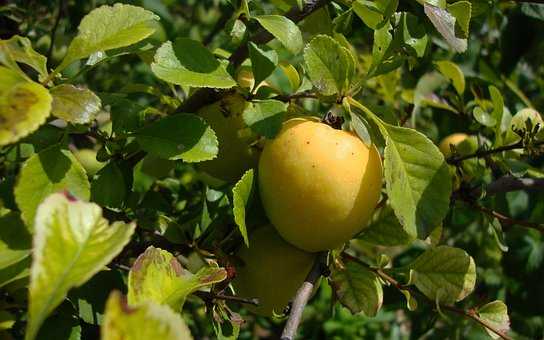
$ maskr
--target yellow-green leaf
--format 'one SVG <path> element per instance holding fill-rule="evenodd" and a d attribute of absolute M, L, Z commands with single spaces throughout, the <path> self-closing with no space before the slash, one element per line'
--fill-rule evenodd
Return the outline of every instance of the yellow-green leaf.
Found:
<path fill-rule="evenodd" d="M 128 224 L 121 222 L 116 222 L 110 225 L 106 219 L 102 217 L 102 210 L 98 205 L 78 200 L 67 194 L 56 193 L 49 196 L 38 208 L 35 224 L 33 258 L 29 291 L 29 315 L 25 339 L 29 340 L 35 338 L 41 325 L 46 318 L 62 301 L 70 289 L 81 285 L 99 271 L 117 255 L 128 242 L 135 228 L 134 224 Z"/>
<path fill-rule="evenodd" d="M 50 92 L 53 96 L 52 115 L 63 119 L 68 122 L 79 124 L 90 123 L 100 111 L 101 105 L 101 101 L 98 96 L 88 89 L 82 88 L 67 84 L 62 84 L 51 89 Z"/>
<path fill-rule="evenodd" d="M 52 98 L 48 91 L 40 84 L 29 81 L 16 72 L 6 67 L 0 66 L 0 146 L 15 142 L 21 138 L 36 130 L 39 126 L 43 124 L 50 113 L 51 109 Z"/>
<path fill-rule="evenodd" d="M 32 48 L 30 40 L 27 38 L 16 35 L 7 40 L 0 40 L 0 63 L 8 67 L 17 72 L 22 76 L 29 79 L 27 75 L 20 69 L 17 63 L 22 63 L 31 67 L 42 77 L 46 77 L 48 73 L 46 66 L 46 57 L 37 52 Z"/>

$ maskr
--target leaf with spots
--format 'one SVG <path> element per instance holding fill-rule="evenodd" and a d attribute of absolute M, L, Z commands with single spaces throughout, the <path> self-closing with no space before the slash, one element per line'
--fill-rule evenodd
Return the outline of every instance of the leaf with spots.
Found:
<path fill-rule="evenodd" d="M 130 270 L 128 282 L 128 301 L 130 305 L 136 305 L 146 301 L 168 305 L 175 310 L 181 310 L 187 296 L 195 291 L 213 284 L 224 280 L 227 274 L 225 269 L 217 267 L 211 266 L 204 267 L 195 274 L 193 274 L 183 268 L 176 258 L 168 251 L 150 246 L 144 253 L 139 256 Z"/>
<path fill-rule="evenodd" d="M 52 98 L 48 91 L 41 85 L 27 80 L 20 75 L 15 71 L 0 65 L 0 146 L 12 143 L 24 137 L 38 129 L 46 120 L 50 113 L 51 109 Z"/>
<path fill-rule="evenodd" d="M 475 263 L 471 256 L 462 249 L 448 246 L 438 246 L 440 247 L 430 248 L 417 258 L 414 262 L 409 265 L 410 273 L 410 277 L 409 284 L 413 284 L 426 296 L 432 300 L 447 304 L 452 304 L 463 299 L 474 290 L 476 279 L 476 268 Z"/>
<path fill-rule="evenodd" d="M 33 256 L 29 292 L 29 315 L 25 339 L 30 340 L 35 338 L 40 327 L 47 317 L 64 299 L 70 289 L 82 285 L 107 264 L 118 254 L 129 241 L 136 225 L 119 222 L 110 223 L 102 216 L 102 210 L 98 205 L 81 201 L 67 194 L 57 193 L 49 196 L 38 208 L 34 230 L 33 247 Z"/>
<path fill-rule="evenodd" d="M 114 291 L 110 295 L 106 304 L 105 317 L 101 329 L 101 340 L 147 340 L 151 339 L 170 340 L 191 340 L 192 338 L 190 331 L 181 316 L 173 311 L 167 306 L 163 306 L 148 302 L 135 306 L 128 306 L 124 297 L 120 292 Z"/>
<path fill-rule="evenodd" d="M 362 312 L 367 316 L 372 317 L 377 314 L 383 302 L 383 293 L 382 286 L 377 276 L 366 268 L 352 261 L 348 261 L 343 268 L 333 267 L 331 275 L 332 285 L 338 300 L 354 314 Z"/>
<path fill-rule="evenodd" d="M 47 60 L 46 57 L 37 52 L 33 49 L 30 40 L 27 38 L 16 35 L 7 40 L 0 40 L 0 63 L 17 72 L 23 77 L 30 80 L 26 74 L 22 71 L 18 65 L 20 63 L 28 65 L 38 73 L 41 79 L 46 77 L 48 73 L 46 65 Z"/>
<path fill-rule="evenodd" d="M 187 114 L 179 114 L 160 119 L 144 127 L 135 133 L 136 139 L 142 149 L 158 157 L 166 159 L 175 160 L 181 159 L 187 162 L 198 162 L 212 159 L 216 157 L 218 152 L 218 141 L 214 131 L 211 128 L 203 119 L 195 115 Z"/>

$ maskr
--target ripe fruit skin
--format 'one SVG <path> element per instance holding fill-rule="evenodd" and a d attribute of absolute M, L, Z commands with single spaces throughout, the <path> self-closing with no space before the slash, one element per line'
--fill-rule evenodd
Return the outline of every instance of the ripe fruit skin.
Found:
<path fill-rule="evenodd" d="M 259 164 L 259 185 L 261 197 L 266 214 L 283 238 L 297 247 L 310 252 L 320 251 L 334 248 L 349 240 L 366 226 L 379 199 L 382 183 L 382 166 L 379 154 L 375 147 L 368 148 L 357 136 L 351 133 L 335 129 L 323 123 L 301 118 L 295 118 L 286 122 L 276 138 L 266 143 Z"/>
<path fill-rule="evenodd" d="M 444 138 L 441 142 L 439 146 L 440 151 L 444 154 L 445 158 L 451 157 L 451 153 L 450 144 L 455 146 L 459 144 L 469 137 L 467 134 L 461 133 L 454 133 Z"/>
<path fill-rule="evenodd" d="M 236 254 L 245 264 L 236 267 L 236 276 L 233 282 L 237 295 L 247 298 L 259 298 L 259 307 L 246 305 L 248 309 L 256 314 L 264 316 L 273 316 L 273 311 L 277 314 L 281 314 L 287 305 L 292 299 L 310 271 L 317 255 L 305 252 L 291 245 L 282 239 L 271 225 L 257 228 L 250 236 L 248 249 L 244 244 Z"/>
<path fill-rule="evenodd" d="M 258 159 L 258 150 L 250 145 L 254 138 L 245 124 L 243 120 L 242 114 L 247 104 L 244 98 L 239 94 L 235 94 L 225 98 L 220 101 L 205 107 L 199 111 L 199 115 L 207 121 L 215 132 L 219 142 L 219 152 L 216 158 L 212 160 L 199 163 L 198 165 L 199 169 L 219 179 L 229 182 L 238 181 L 245 171 L 256 166 Z"/>
<path fill-rule="evenodd" d="M 81 164 L 86 171 L 89 176 L 92 176 L 97 173 L 100 169 L 104 167 L 106 163 L 100 162 L 96 159 L 97 151 L 90 149 L 82 149 L 78 150 L 75 150 L 73 153 L 76 158 Z"/>

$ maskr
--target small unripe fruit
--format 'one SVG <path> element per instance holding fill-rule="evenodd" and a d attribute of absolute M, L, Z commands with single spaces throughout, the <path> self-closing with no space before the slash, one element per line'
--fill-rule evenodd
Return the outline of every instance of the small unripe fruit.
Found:
<path fill-rule="evenodd" d="M 307 119 L 296 118 L 285 122 L 276 138 L 266 143 L 259 164 L 259 187 L 265 212 L 282 237 L 293 245 L 307 251 L 313 252 L 332 249 L 341 245 L 365 228 L 374 210 L 380 195 L 382 183 L 382 165 L 378 150 L 373 146 L 369 148 L 353 133 L 335 129 L 325 124 Z"/>
<path fill-rule="evenodd" d="M 463 133 L 454 133 L 444 138 L 441 142 L 439 146 L 440 151 L 442 152 L 445 158 L 447 158 L 451 156 L 451 149 L 450 145 L 458 146 L 456 145 L 458 145 L 469 137 L 467 134 Z"/>
<path fill-rule="evenodd" d="M 236 254 L 244 263 L 236 268 L 236 276 L 233 282 L 237 295 L 246 298 L 258 298 L 259 307 L 247 305 L 248 309 L 254 313 L 263 316 L 270 316 L 274 314 L 281 314 L 295 295 L 298 289 L 302 285 L 316 258 L 315 254 L 305 252 L 289 244 L 280 237 L 273 227 L 267 226 L 256 229 L 250 236 L 248 249 L 244 244 Z"/>
<path fill-rule="evenodd" d="M 207 121 L 215 132 L 219 142 L 219 152 L 216 158 L 212 160 L 199 163 L 198 168 L 210 175 L 219 179 L 229 182 L 238 181 L 246 170 L 256 166 L 259 154 L 258 150 L 250 145 L 255 139 L 244 122 L 242 115 L 247 103 L 242 96 L 235 94 L 208 106 L 199 111 L 199 115 Z"/>
<path fill-rule="evenodd" d="M 535 129 L 536 125 L 539 125 L 538 131 L 540 132 L 544 131 L 544 122 L 540 114 L 535 110 L 530 108 L 526 108 L 519 111 L 512 117 L 509 128 L 506 132 L 505 144 L 512 144 L 518 142 L 521 138 L 514 130 L 527 130 L 527 121 L 530 121 L 532 129 Z"/>

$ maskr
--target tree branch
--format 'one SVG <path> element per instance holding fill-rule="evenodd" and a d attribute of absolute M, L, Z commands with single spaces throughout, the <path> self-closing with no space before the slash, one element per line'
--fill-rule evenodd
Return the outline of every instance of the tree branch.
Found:
<path fill-rule="evenodd" d="M 294 300 L 292 304 L 290 314 L 282 333 L 281 340 L 290 340 L 294 339 L 297 330 L 300 323 L 303 311 L 314 289 L 315 284 L 323 273 L 326 265 L 327 252 L 320 252 L 317 257 L 312 268 L 308 274 L 304 282 L 297 292 Z"/>
<path fill-rule="evenodd" d="M 503 193 L 522 190 L 528 191 L 535 190 L 544 190 L 544 178 L 540 178 L 536 179 L 532 178 L 519 178 L 509 175 L 501 177 L 487 185 L 484 189 L 478 188 L 474 189 L 471 193 L 471 196 L 478 197 L 484 192 L 486 196 L 491 196 Z"/>
<path fill-rule="evenodd" d="M 502 224 L 509 226 L 514 225 L 518 225 L 526 228 L 538 230 L 540 232 L 544 234 L 544 224 L 541 224 L 524 220 L 520 220 L 512 218 L 474 202 L 468 202 L 472 206 L 477 209 L 491 217 L 497 218 Z"/>
<path fill-rule="evenodd" d="M 431 306 L 435 306 L 436 302 L 430 299 L 416 289 L 411 286 L 403 285 L 395 279 L 380 269 L 371 267 L 360 259 L 345 252 L 342 252 L 342 257 L 347 260 L 355 262 L 360 265 L 373 272 L 382 279 L 398 289 L 399 290 L 408 290 L 412 295 L 416 295 Z M 441 310 L 446 310 L 455 313 L 478 323 L 498 336 L 502 339 L 507 340 L 512 340 L 511 337 L 497 329 L 495 327 L 479 317 L 474 309 L 465 310 L 449 305 L 440 304 Z"/>
<path fill-rule="evenodd" d="M 235 302 L 243 304 L 247 304 L 255 306 L 259 305 L 258 299 L 252 298 L 254 299 L 249 299 L 231 295 L 227 295 L 216 293 L 201 291 L 197 291 L 193 294 L 207 302 L 211 302 L 215 299 Z"/>
<path fill-rule="evenodd" d="M 446 161 L 450 164 L 455 165 L 465 160 L 473 158 L 482 158 L 493 154 L 511 150 L 519 149 L 523 149 L 524 145 L 522 141 L 509 145 L 507 145 L 492 149 L 482 149 L 470 154 L 457 157 L 449 157 Z M 532 144 L 535 146 L 539 146 L 544 145 L 544 141 L 539 141 Z"/>
<path fill-rule="evenodd" d="M 194 92 L 176 111 L 176 113 L 192 113 L 196 112 L 201 108 L 218 100 L 230 90 L 220 90 L 209 88 L 201 88 Z M 317 10 L 330 2 L 330 0 L 307 0 L 301 11 L 297 5 L 284 15 L 294 22 L 297 23 L 305 18 Z M 244 43 L 229 57 L 229 67 L 237 68 L 248 56 L 248 48 L 246 43 Z M 261 29 L 252 37 L 251 41 L 257 44 L 263 44 L 268 42 L 274 38 L 268 31 Z"/>

